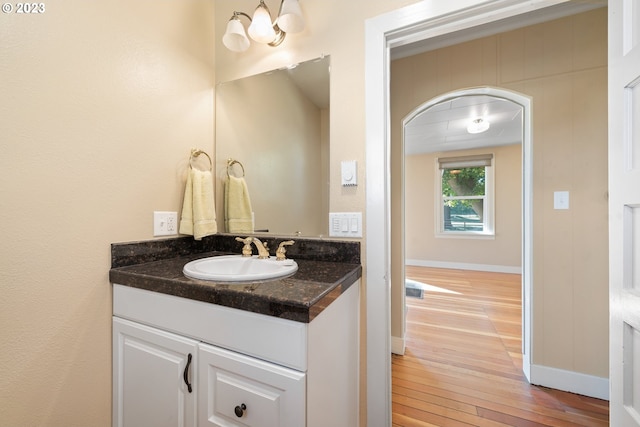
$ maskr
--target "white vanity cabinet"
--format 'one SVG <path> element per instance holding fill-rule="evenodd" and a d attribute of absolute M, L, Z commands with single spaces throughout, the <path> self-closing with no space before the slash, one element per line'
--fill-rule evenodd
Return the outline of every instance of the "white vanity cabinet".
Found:
<path fill-rule="evenodd" d="M 352 427 L 358 425 L 359 315 L 359 280 L 342 294 L 336 293 L 336 299 L 308 324 L 120 285 L 114 284 L 113 355 L 113 427 L 176 426 L 225 427 Z"/>
<path fill-rule="evenodd" d="M 113 317 L 114 349 L 114 400 L 114 426 L 127 427 L 179 427 L 205 426 L 228 427 L 232 426 L 295 427 L 305 425 L 305 374 L 297 371 L 124 319 Z M 196 413 L 197 404 L 201 410 Z"/>
<path fill-rule="evenodd" d="M 200 348 L 198 399 L 199 426 L 226 427 L 234 426 L 267 427 L 293 427 L 305 425 L 305 375 L 306 374 L 213 346 L 203 344 Z"/>
<path fill-rule="evenodd" d="M 193 367 L 197 362 L 198 342 L 193 340 L 133 322 L 114 317 L 113 322 L 113 426 L 130 427 L 139 426 L 174 427 L 178 426 L 189 427 L 197 426 L 196 403 L 192 382 Z"/>

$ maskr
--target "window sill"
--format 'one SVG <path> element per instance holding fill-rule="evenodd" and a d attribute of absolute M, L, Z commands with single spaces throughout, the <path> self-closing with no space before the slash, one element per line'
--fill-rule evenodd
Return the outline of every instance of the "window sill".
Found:
<path fill-rule="evenodd" d="M 495 240 L 495 233 L 485 233 L 463 232 L 439 232 L 435 234 L 435 238 L 443 238 L 462 239 Z"/>

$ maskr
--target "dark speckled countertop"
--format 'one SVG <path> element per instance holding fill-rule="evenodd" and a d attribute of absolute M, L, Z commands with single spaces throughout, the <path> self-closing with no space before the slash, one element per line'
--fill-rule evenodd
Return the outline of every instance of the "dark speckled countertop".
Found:
<path fill-rule="evenodd" d="M 287 249 L 287 257 L 295 260 L 298 264 L 298 271 L 293 275 L 282 279 L 237 283 L 232 284 L 194 279 L 184 276 L 182 269 L 187 262 L 196 259 L 233 253 L 239 255 L 242 245 L 230 236 L 216 235 L 195 243 L 192 238 L 180 238 L 116 244 L 112 244 L 112 266 L 109 276 L 112 283 L 128 286 L 259 313 L 291 320 L 308 323 L 361 277 L 360 252 L 359 242 L 347 242 L 316 239 L 296 239 L 296 244 Z M 282 239 L 259 236 L 262 241 L 267 241 L 270 248 L 275 248 Z"/>

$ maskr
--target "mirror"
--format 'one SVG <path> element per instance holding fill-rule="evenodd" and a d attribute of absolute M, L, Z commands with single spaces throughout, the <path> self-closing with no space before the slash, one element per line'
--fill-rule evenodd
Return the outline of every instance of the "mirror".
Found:
<path fill-rule="evenodd" d="M 247 186 L 254 217 L 254 231 L 261 234 L 266 233 L 282 236 L 320 236 L 328 234 L 329 192 L 329 57 L 324 57 L 285 68 L 216 85 L 216 210 L 219 232 L 228 232 L 225 225 L 224 186 L 228 172 L 237 177 L 243 176 Z M 230 158 L 237 162 L 227 170 L 227 163 Z"/>

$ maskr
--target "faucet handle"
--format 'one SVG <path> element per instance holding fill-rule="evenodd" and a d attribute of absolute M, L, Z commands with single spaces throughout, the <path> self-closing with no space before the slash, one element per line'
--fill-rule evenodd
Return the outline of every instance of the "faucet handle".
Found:
<path fill-rule="evenodd" d="M 240 237 L 236 237 L 235 240 L 243 243 L 244 245 L 242 249 L 242 256 L 245 257 L 251 257 L 252 255 L 252 249 L 251 244 L 253 241 L 253 237 L 250 236 L 245 238 Z"/>
<path fill-rule="evenodd" d="M 287 240 L 289 241 L 284 241 L 280 243 L 277 250 L 276 251 L 276 260 L 278 261 L 282 261 L 286 259 L 285 255 L 286 251 L 285 246 L 293 245 L 296 242 L 292 240 Z"/>

